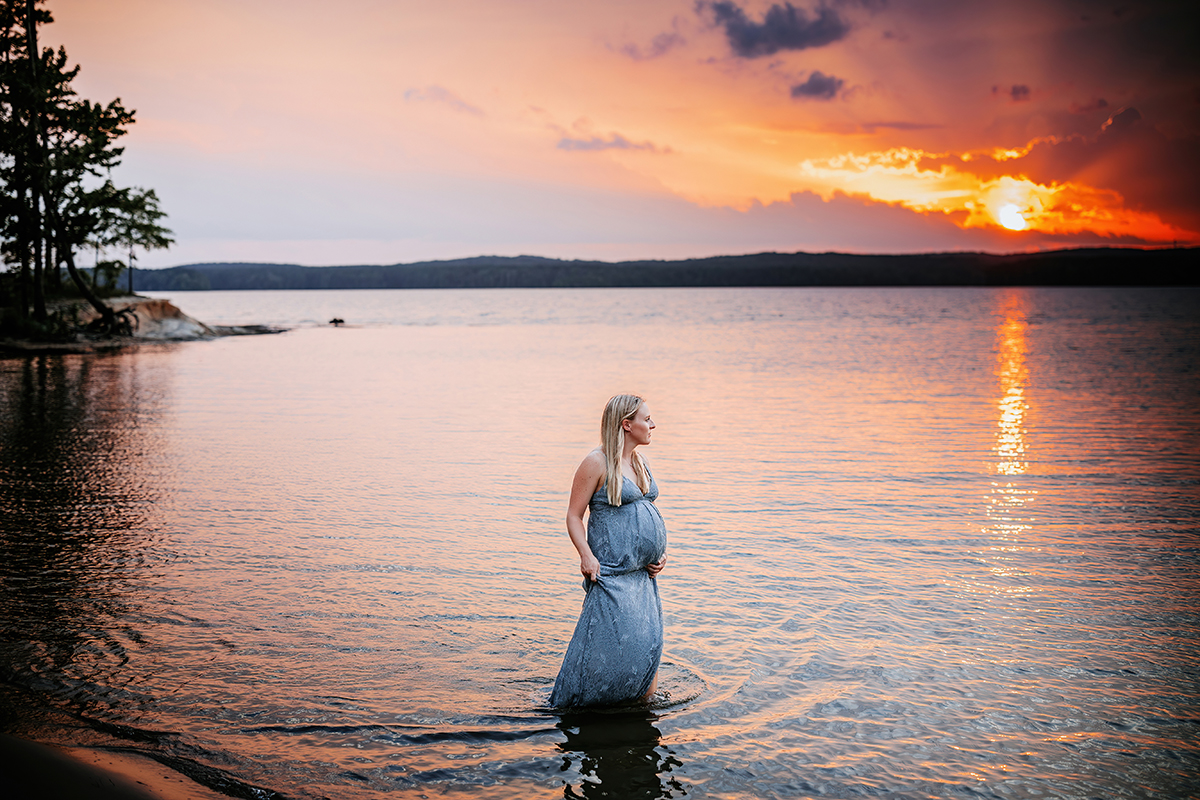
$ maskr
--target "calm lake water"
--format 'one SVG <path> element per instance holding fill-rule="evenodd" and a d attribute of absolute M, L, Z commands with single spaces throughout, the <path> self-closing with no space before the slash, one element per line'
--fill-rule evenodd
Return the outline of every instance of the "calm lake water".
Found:
<path fill-rule="evenodd" d="M 1200 291 L 1190 289 L 702 289 L 175 293 L 183 310 L 212 324 L 285 324 L 289 333 L 157 346 L 117 355 L 0 360 L 0 720 L 4 729 L 44 741 L 139 750 L 238 797 L 735 798 L 1168 798 L 1200 795 Z M 582 601 L 577 561 L 562 524 L 572 472 L 596 440 L 603 402 L 620 390 L 646 395 L 659 425 L 647 454 L 660 483 L 670 562 L 659 579 L 667 626 L 662 680 L 673 704 L 647 710 L 558 716 L 544 706 Z"/>

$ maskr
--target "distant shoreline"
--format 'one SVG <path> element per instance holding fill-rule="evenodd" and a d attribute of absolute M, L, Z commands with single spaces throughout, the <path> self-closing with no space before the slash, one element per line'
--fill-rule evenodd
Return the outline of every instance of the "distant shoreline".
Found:
<path fill-rule="evenodd" d="M 533 256 L 502 257 L 498 256 L 389 265 L 308 267 L 292 264 L 236 263 L 191 264 L 165 269 L 135 269 L 134 283 L 138 291 L 262 290 L 283 289 L 551 288 L 824 286 L 1197 286 L 1200 248 L 1157 249 L 1093 248 L 1003 255 L 980 253 L 939 253 L 900 255 L 858 255 L 839 253 L 766 253 L 668 261 L 634 261 L 612 262 L 552 259 Z"/>

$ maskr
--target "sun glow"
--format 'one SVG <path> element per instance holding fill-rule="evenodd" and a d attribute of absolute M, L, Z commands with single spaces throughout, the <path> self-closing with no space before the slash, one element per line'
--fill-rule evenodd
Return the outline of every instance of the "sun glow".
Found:
<path fill-rule="evenodd" d="M 862 154 L 849 153 L 828 159 L 803 161 L 794 176 L 807 187 L 829 201 L 835 192 L 866 196 L 875 201 L 895 204 L 923 213 L 939 212 L 950 215 L 961 228 L 1000 228 L 1063 235 L 1090 233 L 1111 237 L 1126 236 L 1149 241 L 1195 241 L 1196 234 L 1162 221 L 1156 214 L 1128 208 L 1119 192 L 1071 182 L 1040 184 L 1020 174 L 988 178 L 966 171 L 955 164 L 968 164 L 960 158 L 951 161 L 951 155 L 897 147 L 893 150 Z"/>
<path fill-rule="evenodd" d="M 999 212 L 998 219 L 1002 226 L 1011 230 L 1018 231 L 1025 229 L 1027 224 L 1025 219 L 1016 205 L 1009 204 L 1002 207 Z"/>

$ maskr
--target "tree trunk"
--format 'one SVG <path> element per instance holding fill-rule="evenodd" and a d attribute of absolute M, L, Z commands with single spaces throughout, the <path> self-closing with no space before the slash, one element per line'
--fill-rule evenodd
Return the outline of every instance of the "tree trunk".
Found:
<path fill-rule="evenodd" d="M 61 260 L 58 254 L 58 250 L 52 238 L 47 243 L 47 254 L 48 275 L 53 284 L 53 289 L 56 294 L 61 294 L 63 281 Z"/>
<path fill-rule="evenodd" d="M 68 272 L 79 292 L 99 314 L 109 332 L 114 331 L 116 318 L 113 310 L 92 291 L 87 282 L 74 263 L 73 248 L 69 241 L 60 210 L 51 205 L 46 208 L 46 216 L 53 227 L 56 249 L 66 266 Z"/>
<path fill-rule="evenodd" d="M 22 247 L 17 283 L 18 289 L 18 311 L 20 318 L 24 319 L 28 317 L 30 301 L 30 274 L 28 251 Z"/>
<path fill-rule="evenodd" d="M 30 175 L 31 179 L 30 205 L 31 221 L 30 230 L 33 246 L 32 284 L 33 318 L 39 322 L 45 322 L 47 318 L 44 288 L 44 260 L 43 256 L 44 222 L 41 210 L 45 178 L 45 154 L 43 138 L 41 132 L 43 128 L 44 100 L 38 74 L 40 52 L 37 40 L 37 27 L 35 11 L 35 0 L 27 0 L 26 30 L 31 82 L 30 136 L 32 154 Z"/>
<path fill-rule="evenodd" d="M 38 322 L 45 322 L 47 318 L 47 312 L 45 300 L 45 278 L 42 225 L 38 224 L 35 229 L 33 256 L 32 283 L 33 318 Z M 35 196 L 34 207 L 34 218 L 39 224 L 42 220 L 37 207 L 37 199 Z"/>
<path fill-rule="evenodd" d="M 80 293 L 100 315 L 108 330 L 112 331 L 115 326 L 115 316 L 113 310 L 95 295 L 87 284 L 82 275 L 78 270 L 74 262 L 72 247 L 60 243 L 59 249 L 67 267 L 68 272 Z"/>

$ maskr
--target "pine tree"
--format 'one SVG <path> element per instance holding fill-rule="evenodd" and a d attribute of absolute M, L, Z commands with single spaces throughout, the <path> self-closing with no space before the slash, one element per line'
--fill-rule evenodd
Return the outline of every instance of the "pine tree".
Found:
<path fill-rule="evenodd" d="M 80 68 L 69 64 L 65 49 L 39 48 L 38 28 L 53 21 L 42 0 L 0 0 L 0 252 L 15 273 L 17 313 L 43 323 L 47 318 L 46 293 L 62 289 L 61 269 L 64 265 L 77 290 L 99 313 L 105 329 L 115 328 L 115 316 L 74 263 L 75 250 L 88 243 L 128 248 L 132 270 L 134 248 L 162 248 L 171 244 L 170 231 L 158 224 L 164 216 L 153 190 L 117 189 L 108 176 L 120 160 L 124 150 L 114 144 L 134 121 L 134 112 L 125 109 L 119 99 L 103 105 L 78 98 L 71 85 Z"/>

